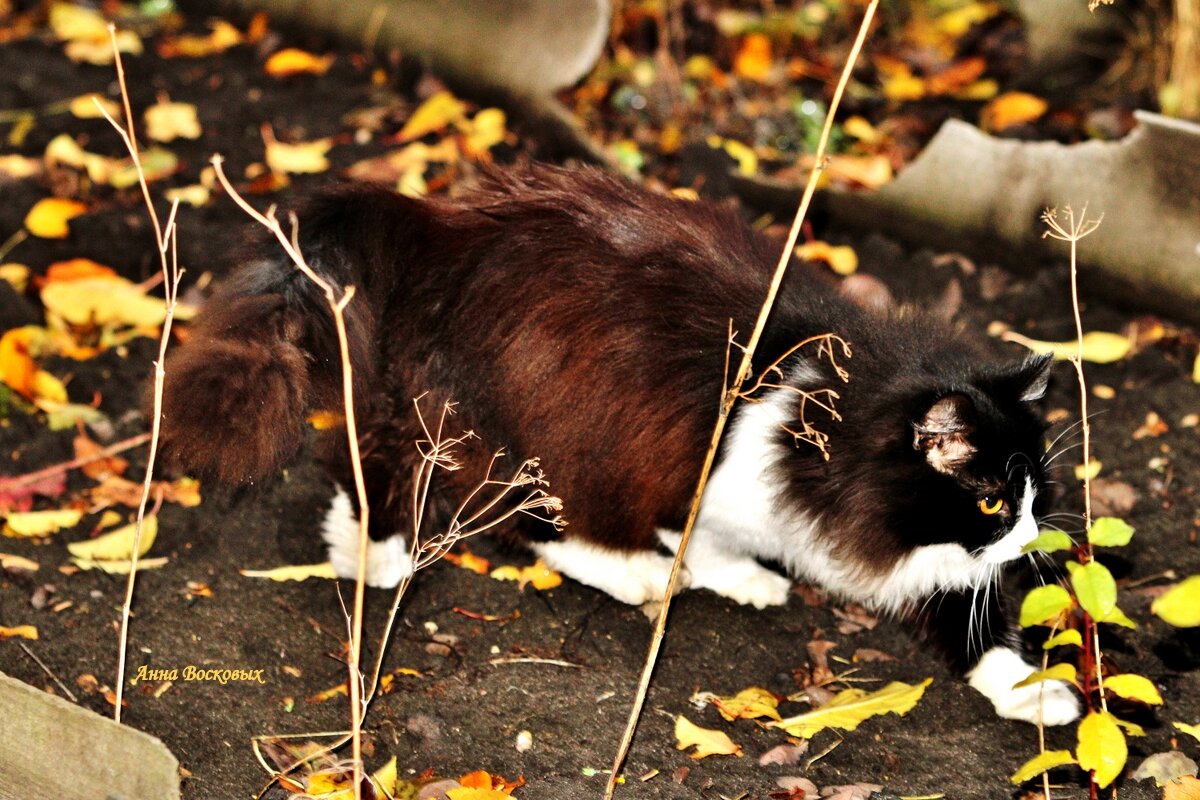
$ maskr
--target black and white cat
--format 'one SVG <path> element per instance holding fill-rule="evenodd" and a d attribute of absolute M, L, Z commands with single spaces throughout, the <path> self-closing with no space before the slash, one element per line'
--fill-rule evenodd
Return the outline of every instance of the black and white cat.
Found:
<path fill-rule="evenodd" d="M 486 175 L 478 188 L 454 200 L 413 199 L 375 188 L 342 188 L 318 198 L 300 216 L 300 244 L 311 265 L 336 284 L 358 288 L 348 319 L 372 525 L 368 583 L 389 587 L 410 573 L 408 492 L 421 436 L 410 402 L 419 394 L 459 402 L 463 427 L 472 429 L 492 448 L 539 458 L 570 523 L 565 533 L 529 517 L 512 533 L 564 574 L 634 605 L 661 596 L 721 398 L 728 330 L 750 331 L 780 247 L 716 206 L 659 195 L 596 171 L 536 167 Z M 1045 391 L 1049 364 L 1043 357 L 1003 366 L 991 363 L 943 325 L 915 314 L 872 314 L 843 299 L 820 273 L 797 263 L 785 282 L 755 358 L 757 374 L 806 337 L 835 332 L 853 345 L 848 384 L 811 350 L 785 357 L 780 384 L 736 405 L 685 561 L 689 584 L 759 608 L 786 603 L 791 581 L 760 564 L 760 558 L 846 598 L 914 620 L 1005 717 L 1036 721 L 1042 693 L 1045 723 L 1063 724 L 1078 716 L 1077 700 L 1065 684 L 1011 688 L 1034 669 L 1021 656 L 994 585 L 1003 566 L 1037 535 L 1044 485 L 1043 427 L 1029 405 Z M 337 406 L 341 387 L 336 342 L 323 296 L 280 255 L 255 258 L 228 278 L 185 344 L 167 363 L 163 446 L 177 464 L 232 484 L 268 480 L 300 446 L 309 411 Z M 338 573 L 355 575 L 357 532 L 352 501 L 340 490 L 322 526 Z M 835 388 L 841 422 L 820 421 L 830 455 L 797 440 L 802 389 Z M 328 434 L 324 457 L 339 485 L 351 485 L 343 440 Z M 432 518 L 464 488 L 451 480 L 432 502 Z"/>

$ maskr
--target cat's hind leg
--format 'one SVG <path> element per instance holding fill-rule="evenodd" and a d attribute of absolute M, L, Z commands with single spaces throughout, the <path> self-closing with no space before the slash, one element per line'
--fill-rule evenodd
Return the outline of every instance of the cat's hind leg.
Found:
<path fill-rule="evenodd" d="M 672 568 L 673 559 L 652 550 L 615 550 L 576 538 L 565 538 L 560 540 L 534 543 L 530 547 L 548 566 L 581 583 L 603 591 L 621 602 L 638 605 L 663 598 Z M 687 587 L 690 579 L 685 569 L 677 584 L 677 592 Z"/>
<path fill-rule="evenodd" d="M 691 588 L 706 588 L 744 605 L 751 605 L 759 609 L 787 604 L 792 582 L 787 578 L 765 567 L 752 557 L 732 551 L 722 545 L 719 539 L 711 530 L 696 526 L 684 555 L 684 563 L 691 576 Z M 662 543 L 672 551 L 677 551 L 682 535 L 678 532 L 659 530 L 658 535 Z"/>

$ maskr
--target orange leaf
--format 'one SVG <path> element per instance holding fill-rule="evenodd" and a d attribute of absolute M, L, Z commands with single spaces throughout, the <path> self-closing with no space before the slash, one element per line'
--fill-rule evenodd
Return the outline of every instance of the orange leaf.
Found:
<path fill-rule="evenodd" d="M 38 369 L 29 351 L 29 347 L 32 331 L 30 326 L 8 330 L 0 339 L 0 381 L 27 399 L 33 400 L 36 374 Z"/>
<path fill-rule="evenodd" d="M 481 575 L 487 575 L 491 570 L 491 566 L 488 560 L 473 553 L 468 550 L 464 549 L 461 553 L 447 552 L 443 557 L 451 563 L 461 568 L 466 569 Z"/>
<path fill-rule="evenodd" d="M 1037 96 L 1022 92 L 1007 92 L 991 100 L 982 110 L 980 118 L 981 126 L 986 130 L 994 132 L 1001 131 L 1016 125 L 1034 121 L 1042 116 L 1048 108 L 1048 102 Z"/>
<path fill-rule="evenodd" d="M 268 59 L 265 65 L 266 73 L 275 77 L 284 77 L 299 74 L 309 74 L 322 75 L 326 73 L 333 62 L 333 55 L 320 56 L 295 48 L 286 48 L 275 53 Z"/>
<path fill-rule="evenodd" d="M 976 56 L 967 58 L 954 62 L 944 69 L 925 79 L 925 87 L 928 95 L 941 95 L 950 94 L 971 85 L 982 75 L 986 68 L 986 61 L 981 57 Z"/>
<path fill-rule="evenodd" d="M 773 62 L 771 41 L 766 35 L 759 33 L 753 33 L 744 37 L 734 60 L 734 70 L 737 75 L 761 82 L 766 81 L 770 75 Z"/>
<path fill-rule="evenodd" d="M 33 640 L 39 639 L 37 628 L 31 625 L 20 625 L 13 627 L 6 627 L 0 626 L 0 640 L 18 637 Z"/>
<path fill-rule="evenodd" d="M 102 277 L 117 278 L 117 273 L 111 268 L 85 258 L 76 258 L 53 263 L 48 267 L 43 283 L 70 281 Z"/>
<path fill-rule="evenodd" d="M 68 220 L 87 212 L 87 206 L 81 202 L 60 198 L 46 198 L 37 202 L 28 213 L 24 221 L 25 226 L 30 233 L 41 238 L 59 239 L 66 238 L 69 232 Z"/>

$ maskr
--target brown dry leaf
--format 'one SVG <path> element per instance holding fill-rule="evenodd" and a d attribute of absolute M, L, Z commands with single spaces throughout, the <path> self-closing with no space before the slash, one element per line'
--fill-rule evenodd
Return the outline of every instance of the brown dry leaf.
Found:
<path fill-rule="evenodd" d="M 868 648 L 859 648 L 854 653 L 851 660 L 856 663 L 863 662 L 876 662 L 897 661 L 897 657 L 880 650 Z"/>
<path fill-rule="evenodd" d="M 983 129 L 992 132 L 999 132 L 1013 126 L 1034 121 L 1041 117 L 1049 107 L 1047 101 L 1034 95 L 1022 92 L 1007 92 L 994 98 L 980 112 L 980 124 Z"/>
<path fill-rule="evenodd" d="M 66 238 L 69 232 L 68 221 L 87 212 L 87 206 L 82 202 L 61 198 L 44 198 L 36 203 L 27 214 L 24 221 L 25 228 L 33 235 L 41 238 L 56 239 Z"/>
<path fill-rule="evenodd" d="M 845 245 L 835 246 L 823 241 L 812 241 L 798 245 L 795 249 L 796 256 L 804 260 L 825 262 L 837 275 L 847 276 L 854 273 L 858 267 L 858 257 L 853 248 Z"/>
<path fill-rule="evenodd" d="M 319 56 L 296 48 L 285 48 L 274 53 L 267 61 L 264 68 L 267 74 L 276 77 L 284 77 L 301 74 L 325 75 L 335 59 L 332 55 Z"/>
<path fill-rule="evenodd" d="M 695 750 L 689 754 L 692 759 L 699 759 L 714 755 L 735 755 L 739 757 L 743 755 L 742 748 L 731 740 L 724 732 L 700 728 L 681 715 L 676 717 L 675 734 L 677 741 L 676 749 L 683 750 L 695 746 Z"/>
<path fill-rule="evenodd" d="M 170 142 L 177 138 L 193 140 L 199 138 L 202 133 L 196 106 L 188 103 L 160 101 L 144 111 L 144 121 L 147 137 L 160 142 Z"/>
<path fill-rule="evenodd" d="M 36 640 L 40 637 L 35 626 L 31 625 L 21 625 L 12 627 L 0 626 L 0 640 L 12 638 L 22 638 L 30 640 Z"/>
<path fill-rule="evenodd" d="M 398 141 L 403 142 L 422 137 L 427 134 L 442 130 L 448 126 L 465 119 L 466 104 L 447 91 L 443 90 L 434 94 L 417 108 L 398 134 Z"/>
<path fill-rule="evenodd" d="M 1156 438 L 1161 436 L 1170 431 L 1169 425 L 1155 412 L 1151 411 L 1146 414 L 1144 422 L 1132 434 L 1132 439 L 1137 440 L 1148 438 Z"/>
<path fill-rule="evenodd" d="M 95 480 L 101 480 L 110 475 L 122 475 L 128 467 L 128 461 L 120 456 L 114 455 L 96 459 L 82 465 L 81 471 L 87 476 Z M 75 437 L 73 444 L 76 459 L 89 458 L 104 450 L 103 446 L 92 440 L 84 434 L 80 434 Z"/>
<path fill-rule="evenodd" d="M 953 94 L 967 88 L 978 81 L 986 69 L 986 62 L 983 57 L 973 56 L 954 62 L 944 69 L 930 76 L 925 79 L 925 89 L 927 94 L 933 96 Z"/>
<path fill-rule="evenodd" d="M 799 763 L 800 759 L 808 752 L 809 744 L 808 740 L 801 740 L 795 743 L 782 744 L 770 749 L 761 755 L 758 763 L 763 766 L 768 765 L 790 766 Z"/>
<path fill-rule="evenodd" d="M 738 76 L 761 82 L 765 82 L 770 78 L 774 61 L 772 51 L 771 41 L 769 37 L 761 33 L 750 33 L 743 38 L 733 64 L 734 71 Z"/>

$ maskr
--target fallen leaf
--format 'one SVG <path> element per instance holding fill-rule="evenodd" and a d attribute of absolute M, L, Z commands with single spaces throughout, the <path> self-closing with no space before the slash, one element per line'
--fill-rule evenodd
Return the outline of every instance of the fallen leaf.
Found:
<path fill-rule="evenodd" d="M 778 711 L 779 698 L 768 690 L 758 687 L 749 687 L 731 697 L 711 696 L 711 702 L 723 718 L 729 721 L 740 719 L 753 719 L 765 717 L 776 720 L 781 720 Z"/>
<path fill-rule="evenodd" d="M 9 570 L 18 570 L 31 572 L 35 572 L 40 569 L 40 565 L 36 562 L 21 556 L 12 554 L 0 553 L 0 569 Z"/>
<path fill-rule="evenodd" d="M 530 585 L 537 590 L 544 590 L 554 588 L 562 584 L 562 578 L 559 573 L 551 569 L 540 558 L 532 565 L 520 568 L 513 566 L 503 566 L 495 569 L 489 574 L 493 578 L 499 580 L 513 580 L 517 581 L 522 591 L 526 585 Z"/>
<path fill-rule="evenodd" d="M 70 553 L 80 559 L 95 560 L 128 560 L 133 552 L 137 531 L 136 522 L 92 539 L 67 544 L 67 548 Z M 156 515 L 148 515 L 143 520 L 138 557 L 144 556 L 152 546 L 158 531 L 158 519 Z"/>
<path fill-rule="evenodd" d="M 0 514 L 6 514 L 15 511 L 28 511 L 32 509 L 33 497 L 38 496 L 53 498 L 60 496 L 67 488 L 66 472 L 59 472 L 34 481 L 19 483 L 17 478 L 0 478 Z"/>
<path fill-rule="evenodd" d="M 132 569 L 132 560 L 101 560 L 78 558 L 72 558 L 72 563 L 79 568 L 85 570 L 91 570 L 96 569 L 109 574 L 127 575 Z M 166 557 L 146 559 L 139 559 L 137 563 L 138 571 L 153 569 L 158 569 L 166 565 L 170 560 Z"/>
<path fill-rule="evenodd" d="M 1082 360 L 1102 364 L 1117 362 L 1127 356 L 1132 351 L 1132 345 L 1128 337 L 1116 333 L 1094 331 L 1084 334 L 1082 338 L 1083 345 Z M 1037 353 L 1050 353 L 1055 360 L 1073 360 L 1079 352 L 1079 343 L 1075 340 L 1056 342 L 1038 340 L 1025 337 L 1012 331 L 1005 331 L 999 336 L 1002 340 L 1018 343 Z"/>
<path fill-rule="evenodd" d="M 0 155 L 0 173 L 15 179 L 23 179 L 37 175 L 41 170 L 42 166 L 41 161 L 35 158 L 21 156 L 16 154 Z"/>
<path fill-rule="evenodd" d="M 1041 117 L 1049 107 L 1047 101 L 1034 95 L 1022 92 L 1007 92 L 992 99 L 980 112 L 980 124 L 983 129 L 992 132 L 999 132 L 1013 126 L 1034 121 Z"/>
<path fill-rule="evenodd" d="M 84 434 L 79 434 L 74 438 L 73 445 L 76 459 L 91 459 L 80 467 L 81 471 L 88 477 L 97 480 L 101 480 L 111 475 L 122 475 L 128 467 L 129 461 L 115 454 L 107 457 L 95 458 L 104 448 L 98 443 L 90 439 Z"/>
<path fill-rule="evenodd" d="M 1200 724 L 1194 725 L 1178 722 L 1173 722 L 1172 724 L 1175 728 L 1188 735 L 1200 742 Z"/>
<path fill-rule="evenodd" d="M 113 101 L 96 94 L 86 94 L 74 98 L 70 101 L 68 109 L 72 116 L 81 119 L 95 119 L 104 117 L 104 112 L 115 119 L 121 120 L 121 107 Z"/>
<path fill-rule="evenodd" d="M 806 739 L 795 743 L 782 744 L 770 749 L 761 755 L 758 763 L 763 766 L 768 765 L 790 766 L 799 763 L 800 759 L 808 752 L 809 743 Z"/>
<path fill-rule="evenodd" d="M 119 279 L 118 273 L 111 268 L 86 258 L 76 258 L 67 260 L 55 262 L 49 265 L 44 276 L 42 285 L 58 282 L 63 282 L 93 278 Z"/>
<path fill-rule="evenodd" d="M 1094 779 L 1101 789 L 1111 784 L 1124 768 L 1128 753 L 1125 737 L 1113 716 L 1107 712 L 1096 711 L 1088 714 L 1079 724 L 1077 733 L 1078 741 L 1076 752 L 1079 766 L 1087 771 L 1095 771 Z"/>
<path fill-rule="evenodd" d="M 12 627 L 0 626 L 0 640 L 12 638 L 22 638 L 30 640 L 36 640 L 40 637 L 35 626 L 31 625 L 21 625 Z"/>
<path fill-rule="evenodd" d="M 1163 800 L 1200 800 L 1200 780 L 1191 776 L 1184 776 L 1176 781 L 1168 784 L 1164 787 Z"/>
<path fill-rule="evenodd" d="M 1076 479 L 1082 481 L 1086 479 L 1090 481 L 1098 476 L 1103 468 L 1103 462 L 1093 457 L 1086 465 L 1080 464 L 1075 466 L 1074 471 Z"/>
<path fill-rule="evenodd" d="M 332 146 L 332 140 L 328 138 L 313 141 L 290 144 L 279 142 L 273 136 L 265 137 L 265 160 L 271 171 L 279 173 L 304 174 L 319 173 L 328 170 L 329 164 L 326 155 Z"/>
<path fill-rule="evenodd" d="M 1129 513 L 1134 507 L 1138 498 L 1137 490 L 1129 483 L 1115 479 L 1101 477 L 1092 481 L 1091 485 L 1093 509 L 1093 513 L 1098 516 L 1121 516 Z"/>
<path fill-rule="evenodd" d="M 467 105 L 448 91 L 443 90 L 436 93 L 423 102 L 411 115 L 397 136 L 397 141 L 404 142 L 419 138 L 427 134 L 442 130 L 451 124 L 464 119 Z"/>
<path fill-rule="evenodd" d="M 160 56 L 167 58 L 180 57 L 199 58 L 221 53 L 230 48 L 243 42 L 243 37 L 236 27 L 223 20 L 213 20 L 209 23 L 212 29 L 210 33 L 204 36 L 188 34 L 162 40 L 158 45 L 157 50 Z"/>
<path fill-rule="evenodd" d="M 822 800 L 869 800 L 874 795 L 882 790 L 882 784 L 856 783 L 847 785 L 827 786 L 822 789 Z"/>
<path fill-rule="evenodd" d="M 1200 627 L 1200 574 L 1188 578 L 1176 585 L 1152 602 L 1151 611 L 1169 624 L 1179 627 Z"/>
<path fill-rule="evenodd" d="M 166 317 L 166 303 L 162 298 L 146 294 L 143 287 L 119 276 L 108 276 L 47 283 L 41 290 L 41 298 L 47 313 L 47 322 L 53 328 L 61 330 L 73 325 L 80 328 L 123 326 L 154 328 L 161 325 Z"/>
<path fill-rule="evenodd" d="M 114 63 L 112 45 L 106 34 L 103 38 L 91 39 L 78 39 L 67 42 L 64 48 L 64 52 L 73 62 L 104 66 Z M 124 54 L 141 55 L 144 49 L 142 40 L 135 31 L 122 28 L 117 31 L 116 36 L 117 50 Z"/>
<path fill-rule="evenodd" d="M 696 748 L 689 756 L 694 759 L 699 759 L 714 755 L 730 755 L 743 756 L 742 748 L 731 740 L 723 731 L 700 728 L 683 716 L 676 716 L 675 733 L 677 741 L 676 748 L 683 751 L 692 746 Z"/>
<path fill-rule="evenodd" d="M 178 158 L 174 153 L 159 147 L 150 147 L 140 152 L 141 171 L 148 183 L 168 177 L 176 173 L 179 167 Z M 116 161 L 107 181 L 109 185 L 117 189 L 125 189 L 138 185 L 140 179 L 136 165 L 129 159 Z"/>
<path fill-rule="evenodd" d="M 837 275 L 847 276 L 854 273 L 858 267 L 858 257 L 853 248 L 847 245 L 835 246 L 823 241 L 811 241 L 797 246 L 794 251 L 797 257 L 804 260 L 825 262 Z"/>
<path fill-rule="evenodd" d="M 1010 777 L 1010 781 L 1014 784 L 1021 784 L 1051 769 L 1064 765 L 1077 763 L 1075 758 L 1070 751 L 1064 750 L 1045 751 L 1029 760 Z"/>
<path fill-rule="evenodd" d="M 491 570 L 490 562 L 485 558 L 479 556 L 464 548 L 461 552 L 448 552 L 442 557 L 450 563 L 461 568 L 466 569 L 480 575 L 488 575 Z"/>
<path fill-rule="evenodd" d="M 85 213 L 88 209 L 85 204 L 77 201 L 61 198 L 45 198 L 36 202 L 25 217 L 24 224 L 29 233 L 42 238 L 57 239 L 66 238 L 69 232 L 68 221 Z"/>
<path fill-rule="evenodd" d="M 764 82 L 770 77 L 774 61 L 772 51 L 771 41 L 769 37 L 761 33 L 750 33 L 744 37 L 735 56 L 733 66 L 735 74 L 759 82 Z"/>
<path fill-rule="evenodd" d="M 299 581 L 311 578 L 320 578 L 337 579 L 332 563 L 326 562 L 321 564 L 290 566 L 285 566 L 267 570 L 239 570 L 240 574 L 246 577 L 257 578 L 266 578 L 280 582 L 292 580 Z"/>
<path fill-rule="evenodd" d="M 324 75 L 333 63 L 334 57 L 330 55 L 320 56 L 295 48 L 286 48 L 276 52 L 269 57 L 264 66 L 265 72 L 274 77 L 285 77 L 300 74 Z"/>
<path fill-rule="evenodd" d="M 1130 778 L 1136 780 L 1154 779 L 1158 787 L 1162 787 L 1185 776 L 1196 777 L 1198 770 L 1197 763 L 1180 751 L 1170 751 L 1152 755 L 1148 757 L 1130 774 Z"/>
<path fill-rule="evenodd" d="M 193 140 L 199 138 L 202 133 L 196 106 L 186 103 L 161 101 L 146 109 L 144 113 L 144 123 L 147 136 L 155 141 L 170 142 L 177 138 Z"/>
<path fill-rule="evenodd" d="M 836 728 L 849 731 L 856 729 L 862 722 L 874 716 L 890 713 L 904 715 L 916 705 L 933 679 L 927 678 L 919 684 L 911 685 L 900 682 L 893 682 L 873 693 L 854 688 L 841 691 L 828 703 L 819 709 L 771 723 L 770 727 L 780 727 L 792 735 L 807 739 L 827 728 Z"/>
<path fill-rule="evenodd" d="M 187 186 L 168 189 L 164 192 L 165 199 L 198 208 L 208 204 L 211 198 L 211 188 L 200 184 L 192 184 Z"/>
<path fill-rule="evenodd" d="M 34 511 L 10 514 L 6 517 L 3 532 L 5 536 L 16 538 L 48 536 L 64 528 L 74 527 L 83 516 L 83 512 L 75 509 L 59 509 L 55 510 Z"/>
<path fill-rule="evenodd" d="M 503 142 L 507 136 L 506 115 L 500 108 L 486 108 L 481 110 L 471 119 L 460 122 L 458 126 L 463 135 L 463 149 L 468 156 L 476 160 L 488 160 L 490 148 Z"/>

